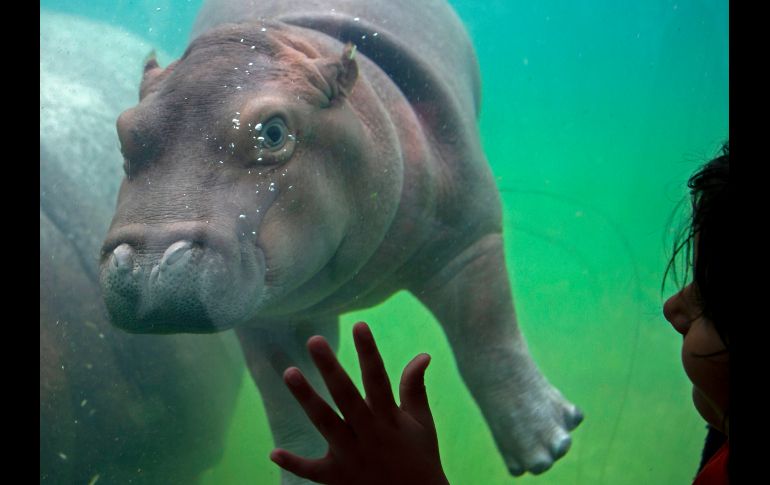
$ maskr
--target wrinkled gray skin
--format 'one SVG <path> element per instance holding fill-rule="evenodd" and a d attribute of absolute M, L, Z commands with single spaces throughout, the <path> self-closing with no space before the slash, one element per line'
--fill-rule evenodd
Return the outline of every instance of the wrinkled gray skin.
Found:
<path fill-rule="evenodd" d="M 445 330 L 463 379 L 480 406 L 511 474 L 544 472 L 570 448 L 569 432 L 583 419 L 579 411 L 545 380 L 532 360 L 516 322 L 503 251 L 500 199 L 477 134 L 481 86 L 474 51 L 461 22 L 444 1 L 386 1 L 208 1 L 200 13 L 186 54 L 164 69 L 152 61 L 147 64 L 139 104 L 123 113 L 117 123 L 126 169 L 112 225 L 103 247 L 101 279 L 113 323 L 134 332 L 208 332 L 235 328 L 265 404 L 276 445 L 303 455 L 322 456 L 326 446 L 284 387 L 280 375 L 290 364 L 303 368 L 318 390 L 324 387 L 305 351 L 307 337 L 320 333 L 337 345 L 339 314 L 381 303 L 399 289 L 411 290 L 433 313 Z M 287 473 L 283 483 L 303 483 Z"/>
<path fill-rule="evenodd" d="M 114 128 L 114 118 L 135 100 L 137 75 L 150 46 L 139 39 L 106 25 L 72 16 L 41 11 L 40 67 L 40 484 L 196 484 L 198 475 L 219 461 L 243 374 L 243 360 L 236 337 L 225 334 L 213 336 L 179 335 L 163 337 L 127 334 L 109 324 L 99 285 L 98 252 L 109 223 L 121 176 L 117 137 Z"/>

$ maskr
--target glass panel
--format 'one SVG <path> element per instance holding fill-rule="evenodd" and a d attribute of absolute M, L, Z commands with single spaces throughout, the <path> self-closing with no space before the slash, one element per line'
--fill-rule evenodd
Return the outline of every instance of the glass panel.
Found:
<path fill-rule="evenodd" d="M 200 43 L 185 62 L 163 71 L 185 53 L 203 1 L 41 1 L 41 483 L 280 483 L 279 469 L 267 457 L 275 445 L 270 421 L 291 446 L 318 448 L 308 437 L 276 390 L 283 368 L 303 362 L 302 341 L 317 332 L 335 340 L 339 308 L 338 357 L 361 387 L 350 329 L 357 320 L 370 323 L 395 389 L 405 363 L 422 351 L 433 357 L 425 379 L 445 470 L 451 483 L 511 483 L 504 452 L 458 369 L 475 383 L 506 375 L 500 349 L 512 324 L 460 327 L 481 314 L 510 285 L 518 324 L 541 374 L 585 414 L 568 453 L 541 476 L 523 475 L 517 484 L 688 483 L 697 471 L 706 425 L 691 404 L 690 384 L 680 362 L 681 339 L 664 319 L 660 308 L 675 286 L 660 288 L 674 236 L 688 207 L 686 180 L 695 169 L 715 155 L 728 135 L 728 1 L 534 2 L 452 0 L 457 24 L 438 2 L 372 2 L 364 8 L 351 1 L 322 2 L 324 15 L 277 1 L 289 28 L 258 18 L 245 30 L 234 27 L 228 44 Z M 493 230 L 499 206 L 504 256 L 490 273 L 475 271 Z M 197 29 L 201 32 L 241 15 L 218 6 L 203 11 Z M 309 34 L 287 51 L 283 28 Z M 478 97 L 474 65 L 462 26 L 475 50 L 481 89 Z M 483 382 L 475 397 L 501 394 Z M 486 414 L 501 427 L 505 422 L 490 405 Z M 160 69 L 149 63 L 142 85 L 143 67 L 153 51 Z M 305 67 L 276 71 L 299 57 Z M 232 327 L 253 327 L 237 336 Z M 353 52 L 336 38 L 356 44 Z"/>

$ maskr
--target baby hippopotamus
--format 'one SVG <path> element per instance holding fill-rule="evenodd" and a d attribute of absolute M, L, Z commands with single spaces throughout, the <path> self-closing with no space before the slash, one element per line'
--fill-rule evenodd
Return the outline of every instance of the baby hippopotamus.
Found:
<path fill-rule="evenodd" d="M 112 224 L 101 252 L 101 284 L 112 322 L 127 331 L 145 333 L 214 332 L 235 328 L 251 372 L 263 398 L 276 445 L 307 457 L 323 454 L 325 443 L 284 386 L 280 376 L 288 366 L 300 366 L 317 389 L 325 389 L 304 347 L 308 337 L 319 333 L 336 345 L 339 314 L 379 304 L 403 288 L 413 293 L 439 320 L 453 350 L 460 373 L 484 415 L 511 474 L 542 473 L 569 450 L 570 432 L 583 417 L 543 376 L 531 358 L 517 324 L 504 260 L 500 197 L 479 140 L 480 77 L 472 44 L 458 17 L 444 0 L 330 0 L 206 1 L 194 28 L 191 43 L 181 58 L 163 69 L 152 59 L 145 66 L 138 105 L 124 112 L 117 121 L 125 172 Z M 292 476 L 283 476 L 284 483 L 302 483 Z"/>

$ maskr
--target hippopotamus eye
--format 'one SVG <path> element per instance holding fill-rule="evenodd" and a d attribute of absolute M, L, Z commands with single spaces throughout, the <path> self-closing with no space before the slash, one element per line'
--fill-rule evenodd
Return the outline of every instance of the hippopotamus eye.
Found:
<path fill-rule="evenodd" d="M 280 112 L 274 113 L 269 116 L 265 116 L 266 121 L 256 123 L 247 133 L 248 138 L 243 145 L 242 157 L 248 165 L 272 166 L 286 162 L 292 157 L 297 141 L 296 133 L 291 132 L 286 121 L 289 117 Z"/>
<path fill-rule="evenodd" d="M 288 135 L 288 129 L 281 118 L 273 118 L 264 124 L 262 131 L 262 137 L 263 139 L 262 144 L 266 149 L 275 150 L 282 148 L 286 142 Z"/>

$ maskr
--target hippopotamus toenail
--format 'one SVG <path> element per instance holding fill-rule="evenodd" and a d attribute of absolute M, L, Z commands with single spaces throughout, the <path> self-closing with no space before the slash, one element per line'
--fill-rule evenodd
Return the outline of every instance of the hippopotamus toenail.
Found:
<path fill-rule="evenodd" d="M 532 474 L 537 475 L 542 473 L 546 471 L 552 467 L 553 461 L 551 460 L 541 460 L 531 466 L 530 470 Z"/>
<path fill-rule="evenodd" d="M 568 435 L 564 435 L 561 439 L 556 441 L 551 450 L 552 453 L 555 459 L 560 458 L 565 455 L 571 446 L 571 437 Z"/>

